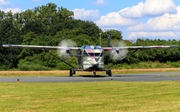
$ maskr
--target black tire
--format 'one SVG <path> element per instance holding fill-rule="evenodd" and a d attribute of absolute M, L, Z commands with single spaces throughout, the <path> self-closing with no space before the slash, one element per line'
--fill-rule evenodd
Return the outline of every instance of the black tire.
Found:
<path fill-rule="evenodd" d="M 93 71 L 93 77 L 97 76 L 96 75 L 96 71 Z"/>
<path fill-rule="evenodd" d="M 76 74 L 76 72 L 77 71 L 73 70 L 73 74 Z"/>
<path fill-rule="evenodd" d="M 107 75 L 111 77 L 112 75 L 112 71 L 111 70 L 107 70 L 106 73 Z"/>
<path fill-rule="evenodd" d="M 69 74 L 71 78 L 73 75 L 73 70 L 71 69 Z"/>
<path fill-rule="evenodd" d="M 113 71 L 109 70 L 109 74 L 108 74 L 110 78 L 112 76 L 112 72 Z"/>

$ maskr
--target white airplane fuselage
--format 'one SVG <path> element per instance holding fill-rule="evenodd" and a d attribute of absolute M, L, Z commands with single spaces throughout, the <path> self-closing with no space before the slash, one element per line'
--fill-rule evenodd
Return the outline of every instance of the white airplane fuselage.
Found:
<path fill-rule="evenodd" d="M 104 70 L 104 50 L 99 46 L 82 46 L 82 50 L 83 48 L 82 52 L 81 57 L 82 55 L 82 60 L 81 65 L 82 63 L 82 69 L 86 71 L 100 71 Z"/>

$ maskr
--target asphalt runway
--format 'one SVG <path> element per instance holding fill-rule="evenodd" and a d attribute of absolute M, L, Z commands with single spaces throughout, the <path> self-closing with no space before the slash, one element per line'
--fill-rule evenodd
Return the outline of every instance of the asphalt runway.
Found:
<path fill-rule="evenodd" d="M 66 76 L 32 76 L 27 76 L 7 77 L 0 77 L 0 82 L 18 82 L 16 81 L 23 82 L 87 82 L 104 81 L 112 81 L 110 80 L 119 81 L 123 81 L 127 82 L 134 81 L 143 81 L 147 82 L 158 81 L 180 81 L 180 72 L 160 72 L 156 73 L 152 72 L 154 73 L 148 73 L 124 74 L 118 74 L 114 75 L 111 77 L 105 75 L 101 75 L 94 77 L 91 75 L 76 75 L 72 77 Z"/>

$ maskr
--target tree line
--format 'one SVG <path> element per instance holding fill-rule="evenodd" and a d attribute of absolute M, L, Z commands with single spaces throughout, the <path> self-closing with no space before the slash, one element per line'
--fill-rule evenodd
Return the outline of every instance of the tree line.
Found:
<path fill-rule="evenodd" d="M 40 45 L 57 46 L 64 36 L 65 39 L 70 39 L 76 42 L 77 46 L 88 45 L 99 45 L 99 38 L 101 33 L 101 39 L 102 46 L 107 46 L 108 43 L 107 40 L 108 35 L 111 35 L 111 39 L 119 41 L 125 41 L 127 45 L 165 45 L 180 44 L 180 41 L 176 40 L 164 40 L 156 39 L 158 40 L 142 39 L 138 39 L 134 42 L 128 41 L 123 39 L 121 31 L 116 30 L 112 30 L 102 31 L 94 22 L 90 21 L 85 21 L 74 18 L 73 12 L 65 8 L 61 7 L 57 7 L 57 5 L 53 3 L 48 3 L 48 4 L 37 7 L 33 9 L 29 9 L 22 12 L 16 13 L 0 11 L 0 70 L 18 69 L 23 70 L 38 70 L 61 69 L 68 69 L 68 66 L 50 54 L 42 50 L 35 50 L 23 48 L 24 49 L 15 48 L 11 48 L 7 49 L 2 47 L 2 44 L 15 44 Z M 119 64 L 125 63 L 130 64 L 149 61 L 156 61 L 164 63 L 169 62 L 178 62 L 180 59 L 179 55 L 180 53 L 179 47 L 174 49 L 154 49 L 138 51 L 131 56 L 128 57 Z M 67 59 L 67 62 L 73 63 L 75 67 L 77 62 L 74 57 Z M 105 63 L 109 64 L 113 63 L 113 60 L 110 60 L 105 57 Z M 48 51 L 56 56 L 58 55 L 56 51 Z"/>

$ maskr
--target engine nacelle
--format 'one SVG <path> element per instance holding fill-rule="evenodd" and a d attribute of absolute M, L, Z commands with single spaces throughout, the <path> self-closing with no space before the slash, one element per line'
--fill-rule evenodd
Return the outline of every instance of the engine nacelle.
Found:
<path fill-rule="evenodd" d="M 120 51 L 120 49 L 118 48 L 114 48 L 115 51 L 118 55 Z"/>
<path fill-rule="evenodd" d="M 70 54 L 68 53 L 70 53 L 70 49 L 68 47 L 66 50 L 66 53 Z"/>
<path fill-rule="evenodd" d="M 128 52 L 127 49 L 121 49 L 118 47 L 113 47 L 113 49 L 110 53 L 110 54 L 114 60 L 119 61 L 125 58 L 126 57 Z"/>

